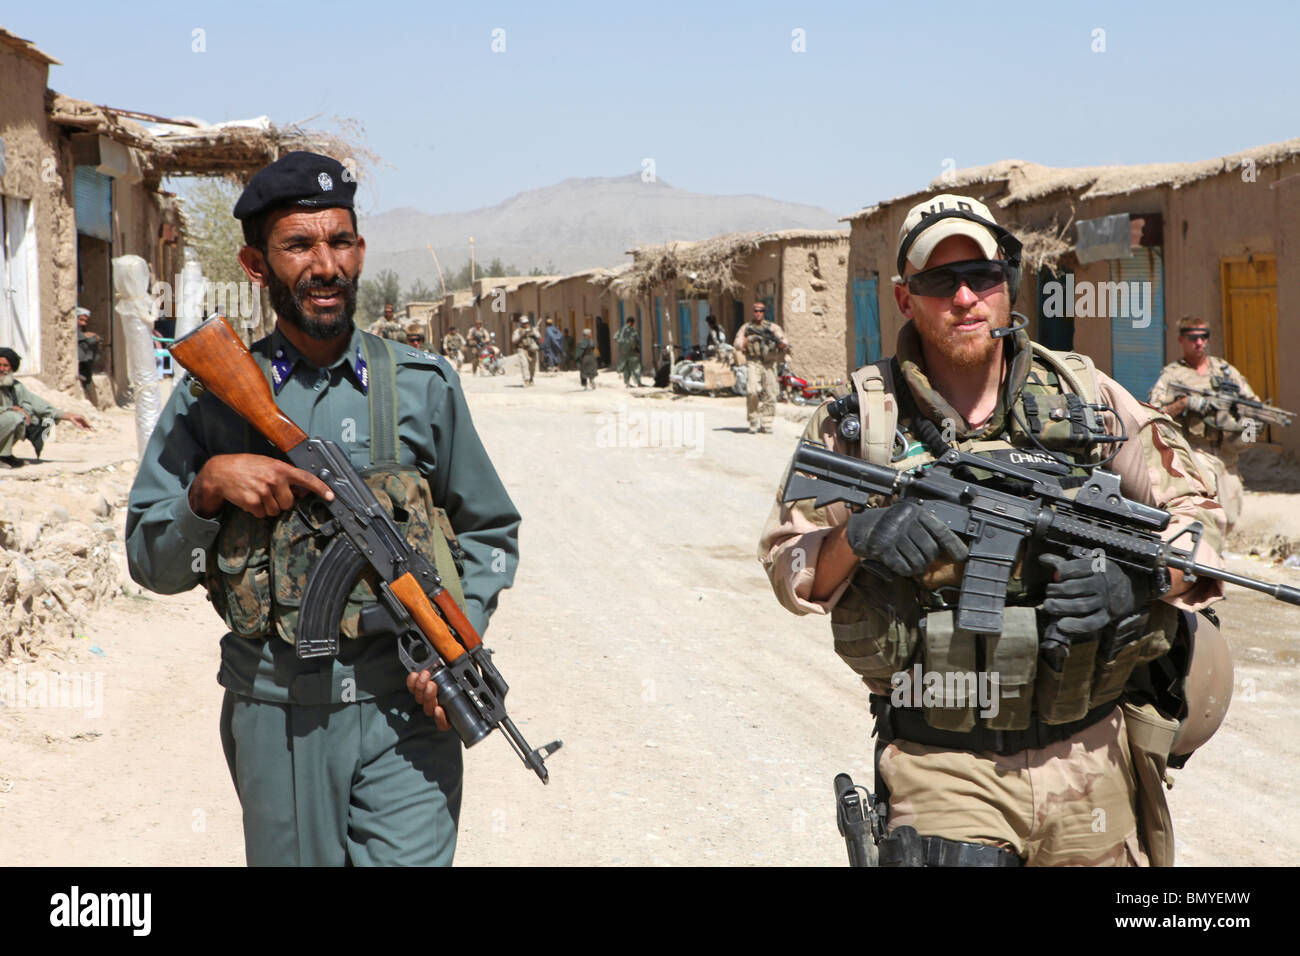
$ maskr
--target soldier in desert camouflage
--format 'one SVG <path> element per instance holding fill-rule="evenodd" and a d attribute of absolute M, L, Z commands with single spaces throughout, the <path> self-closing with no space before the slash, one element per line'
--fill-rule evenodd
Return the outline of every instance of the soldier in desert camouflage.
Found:
<path fill-rule="evenodd" d="M 1180 385 L 1204 392 L 1213 391 L 1215 379 L 1224 379 L 1236 385 L 1244 398 L 1260 401 L 1243 375 L 1223 358 L 1211 357 L 1208 350 L 1210 332 L 1207 323 L 1197 317 L 1185 316 L 1179 322 L 1179 342 L 1183 352 L 1181 359 L 1166 366 L 1150 392 L 1149 401 L 1179 422 L 1188 443 L 1216 476 L 1219 499 L 1225 510 L 1227 529 L 1231 530 L 1240 517 L 1243 487 L 1238 468 L 1238 461 L 1246 436 L 1253 434 L 1254 423 L 1233 417 L 1231 413 L 1207 408 L 1203 397 L 1177 391 L 1171 386 Z"/>
<path fill-rule="evenodd" d="M 1136 689 L 1121 706 L 1121 691 L 1145 685 L 1146 663 L 1162 657 L 1197 622 L 1192 614 L 1222 596 L 1222 584 L 1204 577 L 1191 584 L 1175 573 L 1170 590 L 1155 601 L 1150 581 L 1112 561 L 1022 555 L 1012 572 L 1001 635 L 977 635 L 956 629 L 951 608 L 969 551 L 964 541 L 920 506 L 906 499 L 851 513 L 843 504 L 783 503 L 779 492 L 760 541 L 759 554 L 780 604 L 795 614 L 828 614 L 836 651 L 869 687 L 877 737 L 877 794 L 888 795 L 888 835 L 879 843 L 880 865 L 1172 865 L 1173 839 L 1161 781 L 1181 725 Z M 1043 351 L 1009 323 L 1021 244 L 994 222 L 987 207 L 970 197 L 938 196 L 911 209 L 899 233 L 895 298 L 904 318 L 895 356 L 858 370 L 852 377 L 860 408 L 860 432 L 842 430 L 823 405 L 802 436 L 844 454 L 902 470 L 925 464 L 949 446 L 1038 469 L 1064 486 L 1110 453 L 1111 446 L 1052 432 L 1067 390 L 1110 407 L 1103 417 L 1106 434 L 1128 433 L 1108 468 L 1119 475 L 1124 496 L 1171 512 L 1168 538 L 1197 520 L 1206 528 L 1197 559 L 1218 568 L 1224 515 L 1193 454 L 1169 418 L 1141 404 L 1082 355 Z M 987 700 L 949 695 L 953 675 L 997 677 Z M 1063 664 L 1038 652 L 1046 623 L 1074 636 Z M 938 694 L 905 693 L 918 669 L 943 680 Z M 1116 656 L 1094 661 L 1103 638 Z"/>

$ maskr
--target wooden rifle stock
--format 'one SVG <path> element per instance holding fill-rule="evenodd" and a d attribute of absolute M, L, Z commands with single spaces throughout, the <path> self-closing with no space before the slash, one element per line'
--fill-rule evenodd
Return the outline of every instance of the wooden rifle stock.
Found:
<path fill-rule="evenodd" d="M 224 317 L 217 315 L 209 319 L 169 347 L 170 354 L 201 384 L 253 426 L 282 451 L 286 452 L 308 438 L 307 434 L 282 412 L 275 403 L 269 384 L 254 358 Z"/>

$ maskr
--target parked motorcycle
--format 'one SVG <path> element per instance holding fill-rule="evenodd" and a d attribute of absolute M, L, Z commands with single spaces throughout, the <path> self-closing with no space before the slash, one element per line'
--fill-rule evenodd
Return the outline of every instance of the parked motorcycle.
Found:
<path fill-rule="evenodd" d="M 800 405 L 819 405 L 832 397 L 835 389 L 845 383 L 843 379 L 827 379 L 819 378 L 810 380 L 795 375 L 790 366 L 788 360 L 783 360 L 778 367 L 777 375 L 781 399 Z"/>
<path fill-rule="evenodd" d="M 747 367 L 732 365 L 732 347 L 724 345 L 712 354 L 706 355 L 698 345 L 687 350 L 682 359 L 674 364 L 669 379 L 674 391 L 693 394 L 745 394 Z"/>

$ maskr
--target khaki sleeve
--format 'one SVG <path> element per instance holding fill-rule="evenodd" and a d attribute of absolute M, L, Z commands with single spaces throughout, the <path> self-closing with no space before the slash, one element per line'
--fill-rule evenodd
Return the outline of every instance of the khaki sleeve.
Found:
<path fill-rule="evenodd" d="M 745 333 L 746 326 L 742 325 L 736 335 L 732 346 L 738 351 L 744 349 L 746 340 Z"/>
<path fill-rule="evenodd" d="M 815 509 L 810 500 L 786 504 L 781 501 L 784 485 L 784 476 L 759 540 L 758 558 L 767 574 L 779 602 L 794 614 L 829 614 L 849 584 L 847 579 L 823 602 L 812 601 L 810 596 L 820 549 L 827 535 L 847 520 L 850 512 L 844 504 L 838 503 Z M 842 454 L 850 454 L 839 440 L 834 422 L 827 416 L 824 405 L 813 414 L 801 438 L 819 442 Z"/>
<path fill-rule="evenodd" d="M 1170 540 L 1197 520 L 1203 525 L 1203 535 L 1194 560 L 1207 566 L 1222 569 L 1221 551 L 1225 533 L 1225 513 L 1218 500 L 1214 473 L 1201 465 L 1173 420 L 1159 410 L 1140 403 L 1109 376 L 1098 373 L 1102 401 L 1116 411 L 1128 438 L 1107 468 L 1120 476 L 1123 495 L 1133 500 L 1169 511 L 1172 519 L 1162 538 Z M 1224 584 L 1202 576 L 1188 591 L 1167 601 L 1182 610 L 1196 611 L 1224 597 Z M 1112 416 L 1106 416 L 1111 434 L 1121 434 Z M 1187 549 L 1191 544 L 1186 535 L 1175 545 Z"/>
<path fill-rule="evenodd" d="M 1148 401 L 1151 405 L 1162 407 L 1171 403 L 1177 397 L 1170 386 L 1171 376 L 1167 367 L 1162 372 L 1150 391 Z"/>

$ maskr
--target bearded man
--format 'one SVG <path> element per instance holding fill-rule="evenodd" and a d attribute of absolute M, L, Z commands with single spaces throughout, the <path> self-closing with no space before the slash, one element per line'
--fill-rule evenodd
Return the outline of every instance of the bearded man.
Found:
<path fill-rule="evenodd" d="M 167 595 L 203 584 L 226 625 L 218 680 L 226 690 L 219 729 L 241 806 L 249 865 L 450 865 L 454 851 L 461 794 L 461 742 L 447 721 L 427 673 L 406 675 L 390 625 L 359 612 L 374 600 L 373 583 L 359 577 L 340 624 L 340 652 L 334 657 L 300 660 L 292 643 L 306 572 L 320 554 L 310 515 L 295 506 L 299 496 L 330 492 L 315 476 L 296 468 L 220 401 L 204 391 L 176 388 L 150 440 L 130 495 L 126 532 L 130 574 L 142 586 Z M 365 250 L 353 206 L 355 180 L 331 157 L 296 150 L 256 173 L 234 207 L 246 241 L 237 258 L 250 280 L 267 288 L 277 317 L 273 333 L 250 346 L 282 411 L 310 435 L 335 441 L 394 515 L 411 545 L 432 561 L 480 634 L 516 570 L 519 517 L 477 436 L 456 374 L 441 356 L 357 330 L 353 321 Z M 437 510 L 443 509 L 463 557 L 463 570 L 448 566 Z"/>

